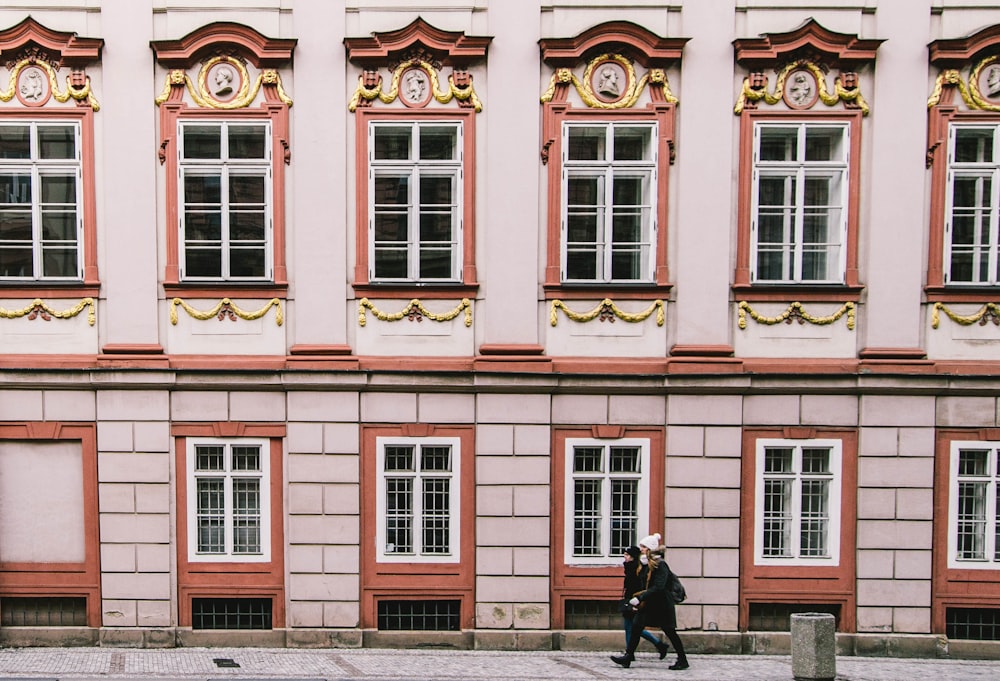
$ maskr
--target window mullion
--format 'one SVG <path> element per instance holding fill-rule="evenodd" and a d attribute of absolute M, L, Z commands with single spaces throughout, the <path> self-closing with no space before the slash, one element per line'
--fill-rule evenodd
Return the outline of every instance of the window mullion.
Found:
<path fill-rule="evenodd" d="M 802 509 L 802 492 L 804 481 L 802 473 L 802 446 L 796 446 L 793 451 L 792 472 L 793 487 L 792 492 L 792 505 L 790 521 L 791 525 L 790 540 L 791 557 L 797 559 L 801 558 L 801 538 L 803 526 Z"/>
<path fill-rule="evenodd" d="M 221 231 L 220 238 L 222 279 L 228 280 L 230 276 L 230 231 L 229 227 L 230 217 L 229 195 L 230 177 L 230 165 L 223 160 L 220 170 L 220 221 Z"/>
<path fill-rule="evenodd" d="M 613 275 L 612 265 L 613 237 L 613 196 L 615 176 L 615 168 L 613 162 L 607 162 L 604 173 L 604 190 L 602 198 L 603 222 L 603 227 L 601 236 L 603 243 L 600 250 L 602 254 L 602 270 L 604 282 L 611 282 Z"/>
<path fill-rule="evenodd" d="M 30 181 L 31 191 L 31 210 L 33 263 L 33 279 L 38 280 L 43 278 L 44 273 L 42 268 L 44 263 L 43 248 L 42 209 L 41 174 L 34 153 L 30 169 L 31 177 Z M 32 147 L 34 147 L 35 128 L 32 124 Z"/>
<path fill-rule="evenodd" d="M 989 229 L 988 269 L 987 276 L 985 283 L 998 284 L 998 246 L 998 240 L 1000 240 L 1000 217 L 997 212 L 1000 205 L 1000 170 L 995 165 L 990 173 L 991 190 L 987 205 L 989 209 L 988 213 Z"/>
<path fill-rule="evenodd" d="M 803 275 L 803 242 L 806 166 L 804 162 L 798 165 L 796 172 L 796 186 L 794 220 L 794 228 L 792 250 L 793 255 L 792 262 L 792 281 L 801 283 Z"/>
<path fill-rule="evenodd" d="M 420 276 L 419 248 L 420 236 L 419 224 L 421 216 L 420 193 L 421 169 L 418 161 L 410 168 L 408 186 L 409 186 L 408 207 L 409 215 L 407 229 L 408 277 L 413 281 L 419 280 Z"/>
<path fill-rule="evenodd" d="M 995 563 L 997 519 L 996 515 L 998 501 L 997 496 L 998 488 L 997 464 L 996 459 L 998 451 L 994 448 L 990 452 L 988 459 L 988 477 L 986 497 L 985 519 L 984 556 L 985 560 L 990 563 Z"/>
<path fill-rule="evenodd" d="M 602 450 L 602 459 L 603 469 L 601 489 L 601 516 L 599 524 L 600 540 L 600 550 L 602 555 L 610 556 L 611 542 L 611 525 L 612 491 L 610 464 L 610 447 L 604 446 Z"/>
<path fill-rule="evenodd" d="M 222 512 L 224 520 L 224 554 L 233 557 L 235 548 L 234 535 L 234 512 L 235 514 L 233 475 L 231 468 L 231 447 L 227 444 L 223 449 L 223 505 Z"/>

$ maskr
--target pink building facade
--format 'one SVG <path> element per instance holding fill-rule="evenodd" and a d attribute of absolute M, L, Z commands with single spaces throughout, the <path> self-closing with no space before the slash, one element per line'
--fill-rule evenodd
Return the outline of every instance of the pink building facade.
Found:
<path fill-rule="evenodd" d="M 0 642 L 18 644 L 359 646 L 433 644 L 486 648 L 618 647 L 621 550 L 658 531 L 690 597 L 677 614 L 694 651 L 787 651 L 790 615 L 818 611 L 835 614 L 842 651 L 863 654 L 997 654 L 1000 613 L 1000 4 L 949 0 L 789 2 L 636 2 L 615 11 L 581 2 L 444 0 L 427 7 L 411 2 L 59 2 L 0 9 L 0 283 Z"/>

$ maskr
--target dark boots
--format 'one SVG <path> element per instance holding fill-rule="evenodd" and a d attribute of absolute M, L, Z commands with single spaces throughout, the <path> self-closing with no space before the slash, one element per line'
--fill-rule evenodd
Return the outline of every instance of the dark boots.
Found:
<path fill-rule="evenodd" d="M 618 656 L 611 656 L 611 660 L 617 664 L 625 668 L 629 667 L 631 663 L 635 659 L 633 653 L 626 652 L 625 654 Z"/>
<path fill-rule="evenodd" d="M 674 670 L 684 670 L 689 668 L 689 664 L 685 656 L 681 655 L 677 659 L 675 663 L 668 668 Z"/>
<path fill-rule="evenodd" d="M 669 650 L 669 646 L 666 642 L 660 641 L 656 645 L 659 655 L 659 659 L 662 660 L 665 658 Z"/>

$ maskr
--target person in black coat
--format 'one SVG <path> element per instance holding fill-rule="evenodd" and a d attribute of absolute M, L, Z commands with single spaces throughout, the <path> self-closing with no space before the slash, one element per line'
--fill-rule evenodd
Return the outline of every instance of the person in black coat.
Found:
<path fill-rule="evenodd" d="M 636 610 L 628 602 L 633 596 L 646 588 L 645 570 L 640 561 L 641 549 L 637 546 L 630 546 L 625 551 L 623 557 L 623 568 L 624 576 L 622 598 L 622 603 L 627 609 L 622 612 L 627 651 L 633 632 L 633 623 Z M 669 646 L 646 629 L 642 629 L 635 632 L 657 647 L 660 659 L 664 658 L 669 650 Z"/>
<path fill-rule="evenodd" d="M 664 559 L 665 547 L 660 544 L 660 534 L 656 534 L 643 538 L 639 544 L 643 556 L 647 559 L 646 588 L 631 599 L 630 603 L 637 608 L 633 621 L 633 633 L 629 641 L 629 646 L 624 655 L 610 657 L 615 663 L 627 668 L 635 659 L 634 654 L 641 637 L 635 633 L 642 631 L 647 626 L 660 627 L 676 651 L 678 659 L 669 669 L 680 670 L 690 668 L 683 645 L 676 631 L 676 610 L 667 588 L 671 573 L 669 567 Z"/>

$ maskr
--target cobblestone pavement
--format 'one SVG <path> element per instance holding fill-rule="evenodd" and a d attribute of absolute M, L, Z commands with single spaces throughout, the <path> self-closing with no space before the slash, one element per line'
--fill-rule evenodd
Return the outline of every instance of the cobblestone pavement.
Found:
<path fill-rule="evenodd" d="M 348 649 L 183 648 L 158 650 L 93 648 L 0 648 L 0 681 L 36 679 L 68 681 L 87 679 L 157 679 L 161 681 L 221 680 L 302 681 L 375 681 L 393 679 L 408 681 L 440 680 L 455 681 L 587 681 L 606 679 L 701 681 L 790 681 L 792 677 L 790 656 L 768 656 L 692 655 L 689 671 L 669 671 L 672 654 L 663 662 L 653 654 L 640 654 L 630 669 L 621 669 L 609 660 L 610 653 L 586 652 L 522 652 Z M 997 681 L 1000 677 L 1000 661 L 841 657 L 837 659 L 837 681 Z M 230 661 L 237 666 L 221 668 L 216 661 Z"/>

